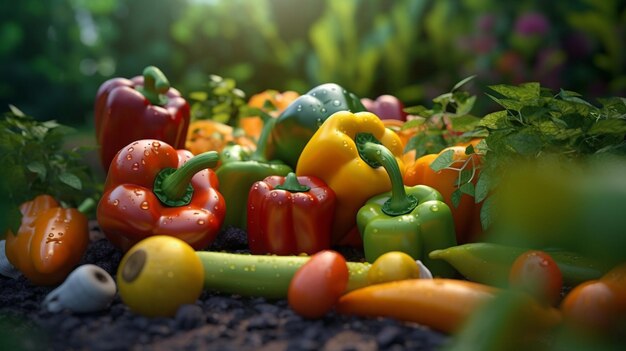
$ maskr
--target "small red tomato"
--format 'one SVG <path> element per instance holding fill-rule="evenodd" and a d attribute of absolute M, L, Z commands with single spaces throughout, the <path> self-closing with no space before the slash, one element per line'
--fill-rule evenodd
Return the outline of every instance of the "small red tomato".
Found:
<path fill-rule="evenodd" d="M 599 280 L 591 280 L 577 286 L 572 290 L 567 295 L 560 306 L 564 319 L 569 322 L 588 329 L 603 332 L 607 332 L 612 330 L 620 323 L 626 322 L 626 296 L 621 289 L 603 279 Z"/>
<path fill-rule="evenodd" d="M 349 273 L 345 259 L 341 254 L 331 250 L 325 250 L 315 254 L 303 265 L 296 271 L 290 283 L 288 291 L 288 302 L 291 308 L 297 313 L 306 318 L 319 318 L 323 316 L 331 310 L 338 300 L 344 293 L 347 287 L 349 277 Z"/>
<path fill-rule="evenodd" d="M 562 274 L 555 261 L 546 252 L 532 250 L 521 254 L 514 262 L 509 275 L 509 283 L 511 287 L 517 287 L 522 289 L 539 299 L 554 305 L 558 302 L 563 283 Z"/>

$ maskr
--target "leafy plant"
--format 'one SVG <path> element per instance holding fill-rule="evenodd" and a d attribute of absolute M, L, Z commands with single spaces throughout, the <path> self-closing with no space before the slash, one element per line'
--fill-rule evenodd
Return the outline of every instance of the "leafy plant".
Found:
<path fill-rule="evenodd" d="M 492 93 L 487 95 L 505 109 L 487 115 L 477 123 L 477 132 L 487 132 L 488 136 L 474 148 L 469 146 L 465 152 L 481 154 L 483 160 L 481 172 L 475 188 L 475 202 L 484 201 L 481 214 L 481 221 L 485 229 L 493 221 L 494 198 L 491 196 L 505 174 L 514 171 L 521 161 L 534 161 L 550 163 L 555 161 L 584 159 L 591 156 L 606 155 L 626 155 L 626 98 L 618 97 L 598 99 L 600 105 L 596 106 L 585 100 L 576 92 L 562 90 L 556 94 L 549 89 L 541 87 L 539 83 L 526 83 L 518 86 L 500 85 L 490 86 Z M 443 153 L 434 163 L 440 169 L 448 167 L 452 164 Z"/>
<path fill-rule="evenodd" d="M 244 112 L 246 104 L 246 97 L 244 92 L 236 87 L 236 83 L 234 79 L 225 78 L 215 75 L 210 75 L 206 90 L 192 92 L 189 97 L 193 102 L 191 108 L 192 120 L 210 119 L 233 126 L 237 126 L 238 119 L 248 114 Z"/>
<path fill-rule="evenodd" d="M 18 209 L 20 204 L 31 199 L 40 194 L 49 194 L 65 205 L 75 207 L 88 197 L 95 197 L 97 193 L 97 186 L 92 177 L 89 167 L 84 163 L 80 149 L 74 149 L 68 150 L 63 147 L 65 138 L 73 129 L 62 125 L 53 120 L 41 122 L 25 114 L 14 106 L 10 106 L 11 111 L 4 114 L 0 124 L 0 177 L 2 181 L 0 187 L 0 193 L 3 199 L 3 208 L 0 212 L 0 235 L 4 234 L 8 227 L 15 231 L 19 226 L 21 216 Z"/>
<path fill-rule="evenodd" d="M 468 92 L 460 89 L 476 77 L 470 76 L 460 81 L 448 92 L 440 95 L 433 99 L 433 105 L 430 109 L 422 105 L 405 108 L 405 112 L 410 113 L 412 119 L 403 125 L 402 130 L 405 130 L 418 127 L 423 129 L 422 133 L 418 133 L 410 139 L 405 148 L 405 152 L 411 150 L 415 150 L 415 157 L 418 158 L 426 154 L 437 153 L 447 147 L 468 139 L 472 137 L 484 136 L 484 132 L 474 130 L 481 118 L 471 115 L 471 111 L 476 101 L 476 97 Z"/>

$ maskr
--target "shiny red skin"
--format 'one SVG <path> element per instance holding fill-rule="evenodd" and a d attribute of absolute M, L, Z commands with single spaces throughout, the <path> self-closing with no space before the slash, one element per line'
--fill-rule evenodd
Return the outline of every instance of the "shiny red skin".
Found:
<path fill-rule="evenodd" d="M 140 240 L 153 235 L 167 235 L 176 237 L 188 243 L 196 250 L 204 249 L 212 243 L 219 231 L 225 215 L 225 202 L 218 190 L 218 178 L 213 170 L 205 169 L 195 174 L 190 181 L 194 191 L 191 201 L 187 206 L 171 207 L 163 205 L 152 191 L 155 178 L 163 168 L 178 168 L 194 155 L 190 151 L 178 150 L 163 142 L 149 139 L 137 141 L 127 145 L 118 153 L 111 164 L 104 187 L 104 193 L 98 205 L 97 218 L 102 231 L 113 244 L 125 251 Z"/>
<path fill-rule="evenodd" d="M 311 187 L 308 192 L 291 192 L 274 188 L 278 185 L 283 184 L 285 177 L 277 176 L 269 176 L 262 181 L 256 182 L 250 189 L 248 200 L 247 219 L 248 241 L 250 249 L 253 254 L 262 254 L 293 255 L 303 253 L 312 254 L 330 247 L 331 240 L 330 236 L 334 214 L 335 200 L 335 195 L 332 189 L 327 186 L 324 181 L 316 177 L 309 177 L 301 176 L 297 177 L 299 183 Z"/>
<path fill-rule="evenodd" d="M 107 171 L 112 160 L 120 149 L 133 141 L 143 139 L 157 139 L 165 142 L 178 149 L 184 148 L 186 136 L 190 120 L 190 107 L 186 101 L 175 88 L 170 88 L 166 94 L 168 101 L 164 106 L 154 105 L 135 88 L 143 85 L 143 76 L 137 76 L 131 80 L 123 78 L 113 78 L 102 84 L 97 92 L 95 106 L 95 128 L 97 141 L 100 146 L 100 158 L 103 169 Z"/>
<path fill-rule="evenodd" d="M 526 290 L 538 299 L 542 300 L 554 305 L 560 300 L 560 294 L 563 284 L 562 273 L 553 258 L 544 252 L 536 250 L 530 250 L 520 255 L 514 262 L 510 271 L 509 282 L 512 287 L 517 287 Z"/>
<path fill-rule="evenodd" d="M 326 250 L 317 253 L 310 258 L 307 262 L 296 271 L 290 283 L 288 290 L 288 302 L 291 308 L 297 313 L 303 317 L 313 319 L 322 317 L 332 310 L 341 296 L 345 293 L 348 284 L 349 276 L 349 272 L 346 261 L 342 255 L 332 250 Z"/>
<path fill-rule="evenodd" d="M 372 112 L 376 115 L 381 119 L 394 119 L 404 121 L 406 121 L 407 117 L 407 113 L 403 111 L 404 107 L 402 102 L 397 98 L 391 95 L 381 95 L 375 100 L 365 98 L 361 99 L 361 101 L 368 111 Z"/>

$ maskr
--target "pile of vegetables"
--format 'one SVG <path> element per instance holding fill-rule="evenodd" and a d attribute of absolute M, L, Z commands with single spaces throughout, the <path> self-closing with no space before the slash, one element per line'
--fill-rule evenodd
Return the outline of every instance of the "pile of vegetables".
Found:
<path fill-rule="evenodd" d="M 96 218 L 107 239 L 126 253 L 118 269 L 117 282 L 122 300 L 134 311 L 147 316 L 173 316 L 180 305 L 195 302 L 203 288 L 226 293 L 288 300 L 291 307 L 305 318 L 320 318 L 333 309 L 339 313 L 413 321 L 456 336 L 449 349 L 499 349 L 540 344 L 546 338 L 566 343 L 584 329 L 584 342 L 613 340 L 626 326 L 625 218 L 621 205 L 626 198 L 626 183 L 614 174 L 625 166 L 626 98 L 601 99 L 599 108 L 571 91 L 552 92 L 534 83 L 490 87 L 489 97 L 504 109 L 480 118 L 470 114 L 477 98 L 462 89 L 472 76 L 433 100 L 432 107 L 405 107 L 392 95 L 364 101 L 333 82 L 321 85 L 305 93 L 267 91 L 256 95 L 248 102 L 233 81 L 212 75 L 206 92 L 193 92 L 190 107 L 156 67 L 147 67 L 141 78 L 107 80 L 97 93 L 95 109 L 96 129 L 102 165 L 108 172 L 100 197 L 74 151 L 61 150 L 56 122 L 37 122 L 14 109 L 3 121 L 0 147 L 20 149 L 21 157 L 0 153 L 15 184 L 30 181 L 27 194 L 7 189 L 10 201 L 3 223 L 8 261 L 34 284 L 59 285 L 77 264 L 87 244 L 86 217 L 74 208 L 80 200 L 99 196 Z M 250 255 L 205 251 L 228 225 L 247 230 Z M 348 245 L 363 250 L 365 262 L 347 262 L 334 248 Z M 33 148 L 47 151 L 34 157 Z"/>

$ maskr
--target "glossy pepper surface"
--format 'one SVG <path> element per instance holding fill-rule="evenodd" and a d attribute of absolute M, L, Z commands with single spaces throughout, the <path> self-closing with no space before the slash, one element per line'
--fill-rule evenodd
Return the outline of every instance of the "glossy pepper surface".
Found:
<path fill-rule="evenodd" d="M 426 185 L 436 189 L 443 196 L 443 200 L 451 210 L 454 220 L 457 242 L 461 244 L 474 241 L 479 237 L 482 231 L 480 220 L 480 211 L 482 204 L 476 204 L 473 197 L 462 193 L 458 206 L 454 206 L 453 199 L 453 193 L 459 188 L 458 183 L 462 171 L 473 172 L 471 183 L 475 185 L 479 175 L 478 167 L 481 161 L 477 154 L 466 155 L 466 146 L 453 146 L 444 149 L 438 154 L 429 154 L 418 158 L 413 162 L 407 162 L 403 180 L 406 185 Z M 435 172 L 430 166 L 439 155 L 448 151 L 453 151 L 452 158 L 454 162 L 452 166 Z M 476 144 L 478 140 L 472 143 Z"/>
<path fill-rule="evenodd" d="M 397 134 L 386 128 L 380 119 L 375 115 L 369 112 L 362 112 L 354 114 L 346 111 L 336 113 L 329 117 L 313 136 L 302 152 L 296 171 L 296 175 L 314 176 L 322 179 L 335 192 L 337 200 L 333 226 L 331 244 L 347 244 L 359 246 L 362 242 L 356 227 L 356 215 L 361 206 L 371 197 L 382 193 L 391 190 L 391 183 L 384 167 L 372 168 L 360 158 L 355 139 L 358 133 L 370 133 L 384 146 L 389 150 L 397 162 L 401 173 L 405 170 L 401 159 L 402 155 L 402 144 Z"/>
<path fill-rule="evenodd" d="M 247 219 L 248 243 L 252 254 L 259 254 L 296 255 L 302 253 L 312 254 L 330 248 L 330 234 L 335 206 L 335 194 L 322 180 L 315 177 L 296 177 L 295 173 L 289 173 L 286 177 L 276 176 L 270 176 L 261 181 L 257 182 L 251 187 L 248 199 Z"/>
<path fill-rule="evenodd" d="M 497 289 L 481 284 L 460 280 L 435 278 L 437 279 L 412 279 L 372 285 L 349 292 L 340 298 L 336 308 L 339 313 L 352 315 L 372 317 L 389 317 L 401 320 L 419 323 L 444 332 L 451 333 L 457 330 L 468 317 L 482 305 L 492 299 Z"/>
<path fill-rule="evenodd" d="M 243 152 L 235 152 L 229 154 L 228 161 L 223 163 L 216 171 L 220 185 L 220 190 L 225 200 L 227 209 L 224 222 L 224 226 L 233 226 L 245 229 L 247 225 L 247 205 L 250 189 L 255 182 L 260 181 L 269 176 L 285 176 L 294 170 L 280 161 L 267 161 L 266 155 L 267 138 L 268 140 L 275 119 L 269 119 L 264 126 L 256 150 L 251 154 Z"/>
<path fill-rule="evenodd" d="M 377 168 L 382 166 L 388 173 L 392 186 L 392 191 L 372 197 L 357 213 L 357 225 L 363 241 L 365 256 L 369 262 L 374 262 L 377 258 L 385 253 L 393 251 L 400 251 L 408 254 L 415 259 L 421 259 L 435 276 L 451 277 L 454 273 L 454 269 L 450 265 L 430 259 L 428 255 L 432 250 L 448 248 L 456 245 L 456 240 L 452 215 L 447 205 L 442 202 L 442 197 L 435 189 L 421 185 L 406 188 L 403 184 L 401 172 L 394 156 L 388 149 L 383 146 L 369 133 L 361 133 L 356 135 L 356 144 L 361 157 L 370 167 Z"/>
<path fill-rule="evenodd" d="M 216 175 L 210 168 L 216 165 L 219 155 L 213 151 L 194 156 L 188 150 L 177 150 L 165 143 L 157 140 L 146 139 L 136 141 L 123 148 L 116 156 L 109 170 L 105 184 L 104 193 L 98 205 L 97 214 L 98 222 L 103 232 L 112 243 L 125 250 L 144 238 L 155 235 L 167 235 L 179 238 L 191 245 L 196 250 L 206 248 L 215 238 L 223 221 L 225 210 L 223 196 L 217 191 L 218 181 Z"/>
<path fill-rule="evenodd" d="M 471 243 L 434 251 L 429 254 L 430 258 L 444 260 L 451 264 L 457 271 L 470 280 L 485 284 L 504 287 L 508 286 L 510 272 L 514 262 L 519 256 L 529 249 L 492 243 L 482 243 Z M 545 249 L 544 251 L 555 261 L 562 274 L 563 284 L 567 286 L 575 286 L 585 281 L 599 278 L 611 268 L 605 264 L 576 253 L 561 250 Z"/>
<path fill-rule="evenodd" d="M 143 75 L 132 79 L 118 78 L 111 79 L 102 84 L 97 93 L 95 105 L 95 128 L 97 141 L 100 146 L 100 157 L 103 169 L 108 170 L 111 162 L 120 149 L 133 141 L 150 138 L 160 140 L 180 149 L 184 147 L 190 116 L 190 109 L 188 104 L 176 89 L 170 87 L 168 80 L 159 69 L 153 66 L 149 66 L 144 70 Z"/>
<path fill-rule="evenodd" d="M 80 261 L 86 249 L 89 239 L 89 230 L 86 216 L 77 209 L 73 208 L 64 208 L 52 197 L 48 195 L 41 195 L 30 201 L 24 203 L 19 207 L 22 214 L 22 221 L 17 235 L 8 230 L 6 238 L 6 256 L 10 263 L 21 271 L 23 275 L 35 285 L 55 285 L 61 283 Z"/>
<path fill-rule="evenodd" d="M 357 96 L 334 83 L 326 83 L 312 89 L 292 102 L 278 117 L 272 132 L 272 144 L 274 148 L 273 157 L 283 161 L 292 167 L 296 167 L 300 155 L 310 139 L 327 118 L 336 112 L 341 111 L 360 112 L 366 110 Z"/>
<path fill-rule="evenodd" d="M 289 106 L 289 104 L 301 95 L 294 91 L 288 91 L 280 92 L 276 90 L 269 89 L 251 96 L 248 102 L 248 106 L 262 110 L 272 117 L 276 117 Z M 259 116 L 249 116 L 239 119 L 239 127 L 243 129 L 246 135 L 257 141 L 260 136 L 264 125 L 263 118 Z"/>

